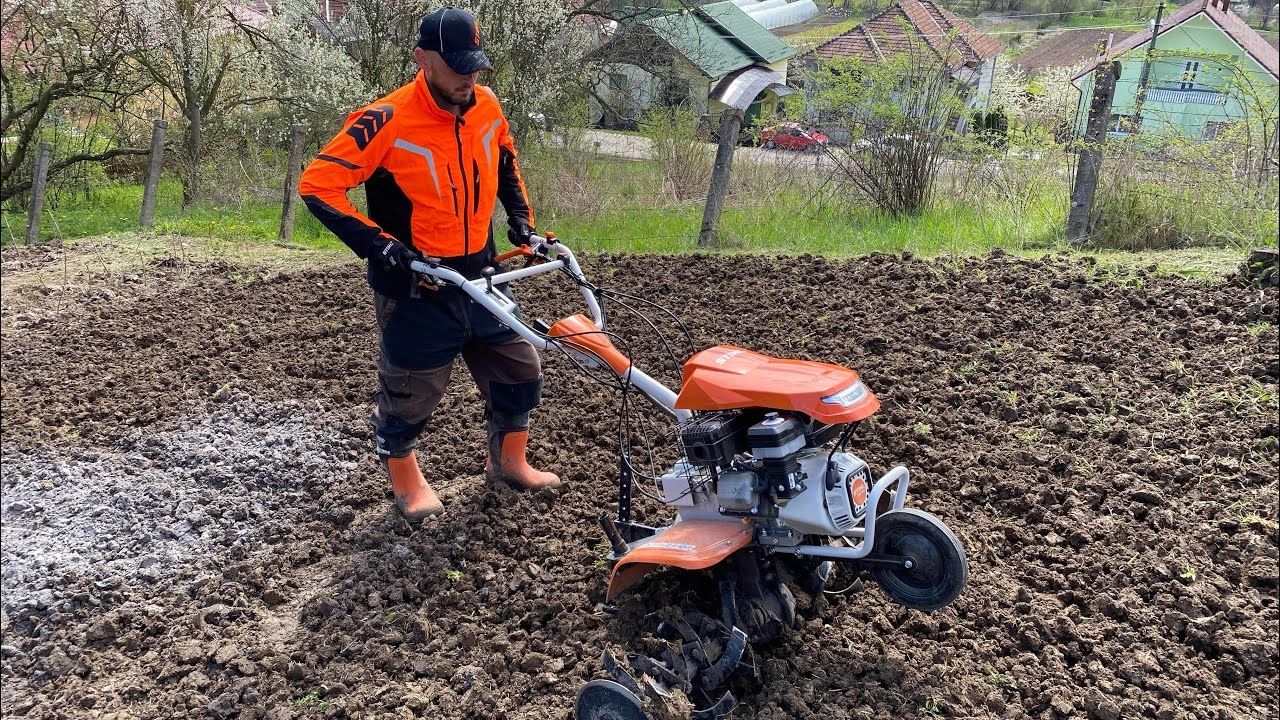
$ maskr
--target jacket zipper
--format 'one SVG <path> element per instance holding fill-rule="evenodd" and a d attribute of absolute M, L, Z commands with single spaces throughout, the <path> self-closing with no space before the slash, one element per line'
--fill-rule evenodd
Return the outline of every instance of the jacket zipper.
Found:
<path fill-rule="evenodd" d="M 451 167 L 446 164 L 446 168 L 451 188 L 453 201 L 453 207 L 455 214 L 455 216 L 460 217 L 458 203 L 457 186 L 454 178 L 452 174 Z"/>
<path fill-rule="evenodd" d="M 457 153 L 463 188 L 463 208 L 467 208 L 470 204 L 469 193 L 463 158 L 463 148 L 460 134 L 460 130 L 463 120 L 459 117 L 455 119 L 455 137 L 457 145 Z M 469 255 L 469 217 L 463 217 L 464 243 L 464 256 Z"/>
<path fill-rule="evenodd" d="M 480 171 L 477 162 L 473 159 L 473 185 L 474 193 L 472 198 L 473 204 L 473 214 L 478 214 L 479 209 L 480 191 Z"/>

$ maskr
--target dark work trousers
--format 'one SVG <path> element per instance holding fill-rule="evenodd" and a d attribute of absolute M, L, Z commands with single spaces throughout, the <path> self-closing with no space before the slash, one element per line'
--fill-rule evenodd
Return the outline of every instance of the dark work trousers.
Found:
<path fill-rule="evenodd" d="M 491 313 L 455 287 L 421 292 L 419 297 L 396 299 L 375 293 L 376 314 L 381 336 L 380 352 L 377 363 L 379 379 L 376 408 L 371 417 L 379 456 L 400 458 L 411 452 L 447 387 L 456 357 L 461 354 L 485 402 L 485 415 L 491 453 L 504 433 L 528 428 L 530 412 L 540 403 L 541 379 L 540 357 L 534 347 L 499 322 Z"/>

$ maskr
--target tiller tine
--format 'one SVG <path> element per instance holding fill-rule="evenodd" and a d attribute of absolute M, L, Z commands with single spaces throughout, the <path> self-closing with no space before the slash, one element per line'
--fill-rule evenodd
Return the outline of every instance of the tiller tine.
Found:
<path fill-rule="evenodd" d="M 605 648 L 602 659 L 605 670 L 612 676 L 615 681 L 637 696 L 643 696 L 643 691 L 637 679 L 628 672 L 617 660 L 610 650 Z"/>
<path fill-rule="evenodd" d="M 737 701 L 730 692 L 726 692 L 715 705 L 701 710 L 694 710 L 691 716 L 691 720 L 721 720 L 727 717 L 737 706 Z"/>

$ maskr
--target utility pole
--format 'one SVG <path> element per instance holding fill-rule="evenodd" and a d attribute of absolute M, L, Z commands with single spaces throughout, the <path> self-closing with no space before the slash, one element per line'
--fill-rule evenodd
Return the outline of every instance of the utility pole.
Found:
<path fill-rule="evenodd" d="M 1079 247 L 1087 238 L 1100 170 L 1102 155 L 1101 150 L 1106 134 L 1116 82 L 1120 73 L 1119 63 L 1105 58 L 1096 68 L 1094 74 L 1094 86 L 1083 140 L 1080 148 L 1067 225 L 1067 238 L 1072 246 Z"/>
<path fill-rule="evenodd" d="M 1140 75 L 1133 114 L 1134 132 L 1141 131 L 1142 121 L 1142 112 L 1146 97 L 1150 78 L 1151 67 L 1162 22 L 1162 17 L 1165 6 L 1162 1 L 1158 6 L 1152 34 L 1145 56 L 1142 71 Z"/>

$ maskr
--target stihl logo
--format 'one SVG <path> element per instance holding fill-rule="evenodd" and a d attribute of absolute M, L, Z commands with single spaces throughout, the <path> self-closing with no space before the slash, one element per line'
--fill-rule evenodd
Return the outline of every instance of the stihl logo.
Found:
<path fill-rule="evenodd" d="M 393 109 L 391 105 L 385 105 L 367 110 L 354 122 L 347 132 L 354 140 L 359 150 L 363 151 L 376 135 L 392 117 Z"/>
<path fill-rule="evenodd" d="M 722 366 L 727 364 L 731 360 L 739 355 L 743 354 L 744 350 L 732 350 L 722 355 L 714 361 L 718 365 Z"/>

